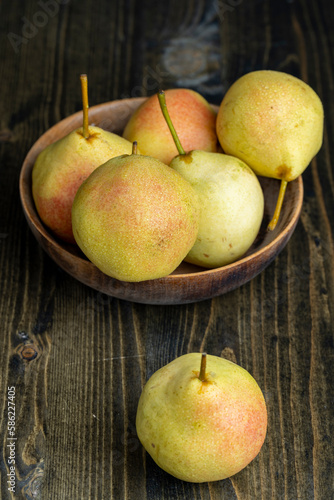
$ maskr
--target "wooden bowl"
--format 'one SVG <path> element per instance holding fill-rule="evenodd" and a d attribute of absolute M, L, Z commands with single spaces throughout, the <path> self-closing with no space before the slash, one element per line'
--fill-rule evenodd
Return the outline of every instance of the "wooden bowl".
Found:
<path fill-rule="evenodd" d="M 209 270 L 183 262 L 172 274 L 164 278 L 135 283 L 119 281 L 104 274 L 85 258 L 77 246 L 67 244 L 57 239 L 42 223 L 37 213 L 32 196 L 32 169 L 37 156 L 44 148 L 82 125 L 82 112 L 78 112 L 59 122 L 40 137 L 31 149 L 26 157 L 21 170 L 19 187 L 23 210 L 29 226 L 40 245 L 59 266 L 76 279 L 96 290 L 111 296 L 135 302 L 151 304 L 181 304 L 205 300 L 228 292 L 246 283 L 266 268 L 286 245 L 294 230 L 300 215 L 303 198 L 303 185 L 301 176 L 288 185 L 280 219 L 274 231 L 268 232 L 266 228 L 273 214 L 280 185 L 278 180 L 266 178 L 259 178 L 264 193 L 265 205 L 263 222 L 256 240 L 245 256 L 234 263 L 223 267 Z M 105 103 L 90 108 L 89 113 L 90 123 L 116 133 L 121 133 L 130 116 L 146 98 L 132 98 Z"/>

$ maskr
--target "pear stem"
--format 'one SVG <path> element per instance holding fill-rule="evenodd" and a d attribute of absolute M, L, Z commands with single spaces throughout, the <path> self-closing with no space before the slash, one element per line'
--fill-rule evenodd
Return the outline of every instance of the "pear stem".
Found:
<path fill-rule="evenodd" d="M 136 155 L 137 153 L 137 141 L 134 141 L 132 145 L 132 154 Z"/>
<path fill-rule="evenodd" d="M 282 179 L 281 181 L 279 193 L 278 197 L 274 214 L 272 219 L 270 223 L 269 224 L 267 229 L 271 231 L 275 228 L 278 221 L 280 215 L 283 202 L 288 182 L 286 180 Z"/>
<path fill-rule="evenodd" d="M 89 106 L 88 101 L 88 83 L 87 76 L 86 74 L 82 74 L 80 75 L 81 85 L 82 96 L 83 112 L 83 135 L 85 139 L 89 139 L 89 132 L 88 111 Z"/>
<path fill-rule="evenodd" d="M 164 117 L 171 133 L 176 146 L 178 151 L 180 155 L 184 155 L 186 154 L 181 144 L 176 131 L 171 120 L 167 107 L 166 102 L 165 92 L 161 89 L 158 93 L 158 97 L 161 109 Z"/>
<path fill-rule="evenodd" d="M 206 368 L 206 361 L 207 355 L 206 353 L 202 353 L 201 362 L 200 370 L 199 375 L 199 380 L 203 382 L 206 378 L 206 372 L 205 374 Z"/>

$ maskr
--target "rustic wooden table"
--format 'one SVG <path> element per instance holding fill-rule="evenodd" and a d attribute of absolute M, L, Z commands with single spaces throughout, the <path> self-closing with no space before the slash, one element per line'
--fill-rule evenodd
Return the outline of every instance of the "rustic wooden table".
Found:
<path fill-rule="evenodd" d="M 324 0 L 271 1 L 267 0 L 154 1 L 29 0 L 21 3 L 4 0 L 0 5 L 1 46 L 0 59 L 1 90 L 0 109 L 0 306 L 1 328 L 0 498 L 47 499 L 122 499 L 327 500 L 334 498 L 334 369 L 333 171 L 331 161 L 333 150 L 334 7 Z M 30 147 L 47 128 L 81 108 L 78 74 L 88 72 L 90 105 L 121 98 L 151 95 L 161 87 L 191 87 L 203 94 L 212 103 L 219 104 L 228 86 L 240 75 L 255 69 L 274 69 L 288 72 L 308 82 L 320 95 L 325 107 L 325 132 L 322 150 L 303 175 L 305 194 L 301 217 L 289 244 L 266 270 L 239 289 L 214 299 L 186 305 L 160 306 L 131 303 L 103 295 L 79 283 L 59 268 L 41 249 L 28 228 L 20 205 L 18 183 L 21 165 Z M 214 483 L 196 485 L 177 480 L 160 470 L 143 450 L 135 434 L 136 407 L 143 384 L 154 371 L 183 353 L 201 351 L 229 357 L 251 372 L 263 389 L 268 409 L 268 435 L 260 454 L 248 467 L 230 479 Z M 8 447 L 8 401 L 15 402 L 15 447 Z M 10 458 L 15 454 L 15 496 L 9 492 Z"/>

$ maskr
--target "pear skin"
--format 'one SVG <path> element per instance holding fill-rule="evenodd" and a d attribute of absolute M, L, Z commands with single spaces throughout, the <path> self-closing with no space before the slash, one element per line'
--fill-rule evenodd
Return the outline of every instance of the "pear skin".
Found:
<path fill-rule="evenodd" d="M 287 183 L 295 179 L 303 172 L 320 149 L 323 139 L 323 132 L 324 112 L 320 98 L 308 84 L 293 76 L 279 71 L 261 70 L 249 73 L 238 79 L 227 91 L 220 106 L 217 118 L 217 134 L 221 145 L 225 153 L 238 157 L 244 161 L 254 170 L 257 175 L 274 178 L 281 180 L 281 184 L 275 212 L 267 229 L 274 230 L 279 217 L 286 189 Z"/>
<path fill-rule="evenodd" d="M 216 356 L 207 355 L 206 373 L 204 379 L 200 379 L 201 353 L 190 353 L 177 358 L 154 373 L 145 385 L 139 400 L 136 419 L 136 427 L 138 436 L 145 449 L 162 469 L 181 480 L 198 483 L 222 480 L 235 474 L 244 468 L 258 455 L 265 440 L 267 428 L 267 414 L 266 405 L 261 389 L 249 372 L 232 362 Z"/>
<path fill-rule="evenodd" d="M 216 113 L 206 100 L 198 93 L 189 89 L 170 89 L 165 91 L 169 112 L 185 151 L 199 149 L 213 152 L 217 151 L 218 145 L 216 130 Z M 123 136 L 130 141 L 137 140 L 142 154 L 155 157 L 167 164 L 179 153 L 161 112 L 157 95 L 153 95 L 142 104 L 131 117 L 124 130 Z"/>
<path fill-rule="evenodd" d="M 123 138 L 98 127 L 89 126 L 89 139 L 83 138 L 83 128 L 76 129 L 63 138 L 45 148 L 36 159 L 32 174 L 32 193 L 38 213 L 45 225 L 49 227 L 57 237 L 70 243 L 76 243 L 72 232 L 71 213 L 72 204 L 77 190 L 81 184 L 91 173 L 97 167 L 112 157 L 127 153 L 131 154 L 132 144 Z"/>
<path fill-rule="evenodd" d="M 198 197 L 189 183 L 178 173 L 155 158 L 133 154 L 114 158 L 97 168 L 80 187 L 75 197 L 72 209 L 73 232 L 77 243 L 83 252 L 103 273 L 122 281 L 137 282 L 166 276 L 176 269 L 194 244 L 198 230 L 199 212 Z"/>
<path fill-rule="evenodd" d="M 282 72 L 265 70 L 248 73 L 237 80 L 227 91 L 220 106 L 217 118 L 217 132 L 219 140 L 225 153 L 239 157 L 251 167 L 258 175 L 291 181 L 298 177 L 302 173 L 319 150 L 322 144 L 324 114 L 321 100 L 311 87 L 296 77 Z"/>
<path fill-rule="evenodd" d="M 254 172 L 243 162 L 237 158 L 224 154 L 199 151 L 193 151 L 188 154 L 175 157 L 169 165 L 182 175 L 193 187 L 199 197 L 201 211 L 198 234 L 194 245 L 184 260 L 208 268 L 217 268 L 233 262 L 241 257 L 252 245 L 259 231 L 263 217 L 264 207 L 264 199 L 262 189 Z"/>

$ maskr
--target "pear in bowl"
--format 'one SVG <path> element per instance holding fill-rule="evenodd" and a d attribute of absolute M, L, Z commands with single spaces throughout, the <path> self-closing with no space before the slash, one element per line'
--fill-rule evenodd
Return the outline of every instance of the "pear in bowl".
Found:
<path fill-rule="evenodd" d="M 77 243 L 83 252 L 104 274 L 125 282 L 136 282 L 160 278 L 168 275 L 176 269 L 193 245 L 198 232 L 199 214 L 198 197 L 189 183 L 178 173 L 155 158 L 137 154 L 119 156 L 110 160 L 96 169 L 80 187 L 75 197 L 72 209 L 72 218 L 73 232 Z"/>
<path fill-rule="evenodd" d="M 237 80 L 227 91 L 220 106 L 217 118 L 217 132 L 220 143 L 225 153 L 238 157 L 249 165 L 257 175 L 274 178 L 280 180 L 280 190 L 274 215 L 267 229 L 273 230 L 277 224 L 286 190 L 287 184 L 298 177 L 307 167 L 322 145 L 323 133 L 324 112 L 320 98 L 312 88 L 300 79 L 283 72 L 267 70 L 261 70 L 248 73 Z"/>

